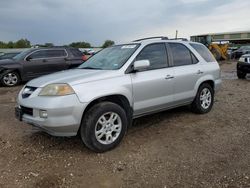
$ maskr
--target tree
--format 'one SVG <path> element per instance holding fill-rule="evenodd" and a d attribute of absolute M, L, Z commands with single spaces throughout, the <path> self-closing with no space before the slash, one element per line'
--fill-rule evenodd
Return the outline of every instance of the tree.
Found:
<path fill-rule="evenodd" d="M 43 44 L 37 44 L 33 46 L 42 47 L 54 47 L 54 44 L 52 43 L 47 43 Z"/>
<path fill-rule="evenodd" d="M 69 46 L 77 48 L 91 48 L 91 44 L 87 42 L 74 42 L 70 44 L 69 45 Z"/>
<path fill-rule="evenodd" d="M 102 46 L 102 48 L 106 48 L 115 44 L 115 42 L 111 40 L 106 40 Z"/>
<path fill-rule="evenodd" d="M 30 48 L 31 46 L 30 41 L 29 41 L 26 39 L 22 39 L 18 40 L 15 44 L 15 48 Z"/>
<path fill-rule="evenodd" d="M 7 47 L 6 43 L 5 43 L 2 41 L 0 41 L 0 48 L 6 48 Z"/>
<path fill-rule="evenodd" d="M 44 47 L 53 47 L 55 45 L 52 43 L 46 43 L 45 42 Z"/>
<path fill-rule="evenodd" d="M 15 44 L 13 43 L 15 42 L 9 41 L 7 45 L 7 48 L 14 48 Z"/>

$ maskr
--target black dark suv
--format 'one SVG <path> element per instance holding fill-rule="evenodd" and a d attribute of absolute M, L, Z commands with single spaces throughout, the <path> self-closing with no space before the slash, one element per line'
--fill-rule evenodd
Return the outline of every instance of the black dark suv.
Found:
<path fill-rule="evenodd" d="M 239 79 L 243 79 L 247 77 L 246 76 L 249 72 L 250 74 L 250 54 L 248 54 L 241 56 L 241 57 L 238 62 L 237 65 L 237 75 Z"/>
<path fill-rule="evenodd" d="M 55 47 L 51 48 L 34 48 L 26 50 L 11 59 L 0 60 L 0 77 L 1 83 L 5 86 L 13 86 L 17 85 L 22 81 L 27 81 L 37 77 L 59 71 L 76 67 L 80 65 L 83 61 L 82 57 L 83 55 L 81 51 L 75 48 L 65 47 Z"/>

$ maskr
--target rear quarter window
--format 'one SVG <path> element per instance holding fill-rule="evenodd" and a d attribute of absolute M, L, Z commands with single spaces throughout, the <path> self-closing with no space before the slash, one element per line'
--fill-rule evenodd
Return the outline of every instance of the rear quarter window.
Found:
<path fill-rule="evenodd" d="M 73 56 L 77 57 L 81 57 L 83 54 L 80 50 L 76 49 L 69 49 L 69 50 Z"/>
<path fill-rule="evenodd" d="M 201 44 L 190 43 L 190 44 L 201 56 L 205 61 L 210 62 L 214 62 L 216 61 L 214 57 L 208 49 L 207 47 Z"/>

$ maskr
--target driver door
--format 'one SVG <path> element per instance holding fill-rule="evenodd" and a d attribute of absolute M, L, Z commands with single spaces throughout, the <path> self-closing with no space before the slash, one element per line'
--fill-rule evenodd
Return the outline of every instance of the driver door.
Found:
<path fill-rule="evenodd" d="M 171 106 L 173 101 L 173 75 L 174 73 L 173 68 L 168 66 L 168 57 L 165 44 L 163 43 L 156 43 L 145 46 L 136 58 L 136 60 L 150 60 L 150 66 L 146 69 L 135 73 L 131 73 L 131 78 L 133 87 L 134 109 L 134 116 L 139 116 L 143 114 L 152 112 L 167 108 Z"/>

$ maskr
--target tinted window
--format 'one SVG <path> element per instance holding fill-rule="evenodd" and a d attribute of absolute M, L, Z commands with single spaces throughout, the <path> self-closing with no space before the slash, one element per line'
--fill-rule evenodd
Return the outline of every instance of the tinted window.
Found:
<path fill-rule="evenodd" d="M 45 50 L 40 50 L 42 51 L 37 51 L 33 53 L 29 56 L 31 59 L 45 58 L 47 57 L 47 53 L 46 55 Z"/>
<path fill-rule="evenodd" d="M 80 50 L 76 49 L 70 49 L 69 51 L 73 54 L 71 55 L 78 57 L 83 55 L 83 54 Z"/>
<path fill-rule="evenodd" d="M 171 49 L 173 57 L 173 61 L 174 65 L 175 66 L 190 65 L 197 62 L 197 60 L 195 56 L 193 55 L 187 47 L 181 44 L 177 43 L 169 43 L 169 45 Z M 196 59 L 196 62 L 195 60 Z"/>
<path fill-rule="evenodd" d="M 167 56 L 165 44 L 153 44 L 146 46 L 140 53 L 137 57 L 136 60 L 149 60 L 150 62 L 150 68 L 148 69 L 156 69 L 160 68 L 167 67 Z"/>
<path fill-rule="evenodd" d="M 65 51 L 66 50 L 40 50 L 38 51 L 37 51 L 33 53 L 30 55 L 31 59 L 46 58 L 62 57 L 68 56 L 67 55 Z"/>
<path fill-rule="evenodd" d="M 204 47 L 206 46 L 200 44 L 190 43 L 191 46 L 201 55 L 204 60 L 208 62 L 212 62 L 216 61 L 214 57 L 210 52 L 207 47 Z"/>
<path fill-rule="evenodd" d="M 191 52 L 192 63 L 195 64 L 199 62 L 199 61 L 196 57 L 191 51 L 190 54 Z"/>
<path fill-rule="evenodd" d="M 48 58 L 59 57 L 63 57 L 67 56 L 66 52 L 64 51 L 66 50 L 44 50 L 47 55 Z"/>

